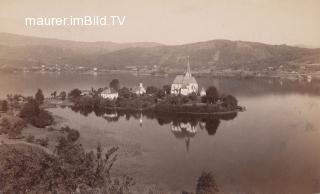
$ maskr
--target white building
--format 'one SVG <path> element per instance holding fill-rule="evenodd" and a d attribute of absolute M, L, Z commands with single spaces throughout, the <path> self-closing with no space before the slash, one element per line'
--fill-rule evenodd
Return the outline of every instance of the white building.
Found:
<path fill-rule="evenodd" d="M 146 89 L 143 87 L 143 83 L 139 83 L 139 86 L 133 88 L 132 91 L 134 93 L 138 95 L 141 95 L 146 93 Z"/>
<path fill-rule="evenodd" d="M 119 95 L 117 91 L 111 88 L 106 88 L 108 89 L 103 90 L 100 95 L 101 95 L 102 98 L 107 99 L 114 100 L 112 99 L 117 99 Z"/>
<path fill-rule="evenodd" d="M 202 88 L 200 92 L 200 96 L 206 96 L 206 92 L 204 88 Z"/>
<path fill-rule="evenodd" d="M 189 58 L 188 56 L 187 70 L 185 74 L 186 75 L 177 75 L 174 80 L 171 86 L 171 94 L 175 94 L 188 95 L 192 93 L 198 93 L 198 84 L 196 80 L 191 74 L 190 66 L 189 62 Z"/>
<path fill-rule="evenodd" d="M 87 96 L 91 95 L 91 92 L 93 91 L 89 90 L 81 90 L 81 96 Z"/>

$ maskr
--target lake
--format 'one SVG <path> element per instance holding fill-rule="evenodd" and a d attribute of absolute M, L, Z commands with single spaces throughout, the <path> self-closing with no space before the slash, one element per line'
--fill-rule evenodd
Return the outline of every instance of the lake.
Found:
<path fill-rule="evenodd" d="M 208 78 L 197 78 L 200 87 L 207 87 L 214 84 L 222 93 L 228 93 L 237 97 L 239 105 L 246 106 L 247 111 L 221 117 L 211 117 L 207 118 L 134 112 L 89 112 L 65 108 L 54 108 L 49 110 L 54 114 L 66 118 L 63 123 L 79 130 L 81 135 L 80 141 L 87 150 L 95 149 L 99 142 L 105 147 L 119 146 L 119 158 L 112 172 L 118 175 L 127 174 L 133 177 L 139 186 L 149 185 L 165 192 L 186 190 L 194 191 L 197 179 L 203 171 L 211 171 L 214 177 L 220 193 L 254 194 L 261 193 L 297 194 L 320 193 L 320 81 L 294 81 L 274 79 Z M 74 88 L 87 89 L 91 87 L 96 88 L 106 86 L 114 78 L 118 78 L 123 86 L 132 87 L 140 82 L 149 85 L 161 86 L 172 82 L 173 77 L 138 77 L 123 74 L 115 75 L 82 75 L 71 73 L 52 74 L 22 73 L 20 74 L 0 74 L 0 97 L 4 97 L 8 93 L 20 93 L 26 95 L 33 95 L 38 88 L 42 88 L 47 95 L 54 91 L 68 91 Z"/>

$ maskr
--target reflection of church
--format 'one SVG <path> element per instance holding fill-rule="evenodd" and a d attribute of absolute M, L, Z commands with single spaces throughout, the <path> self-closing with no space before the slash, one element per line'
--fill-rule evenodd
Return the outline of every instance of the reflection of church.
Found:
<path fill-rule="evenodd" d="M 203 117 L 199 118 L 198 116 L 194 117 L 192 116 L 182 115 L 178 117 L 172 117 L 170 122 L 171 124 L 171 131 L 177 139 L 184 139 L 186 144 L 186 150 L 189 151 L 190 143 L 191 139 L 194 138 L 199 130 L 204 130 L 206 131 L 208 135 L 215 135 L 220 124 L 220 120 L 231 120 L 236 117 L 237 114 L 229 114 L 231 115 L 226 115 L 218 117 Z"/>
<path fill-rule="evenodd" d="M 184 138 L 186 143 L 186 147 L 187 151 L 189 151 L 190 139 L 194 137 L 196 135 L 197 131 L 197 126 L 195 125 L 193 125 L 189 122 L 181 122 L 177 124 L 172 122 L 171 125 L 171 130 L 175 137 L 178 138 Z"/>
<path fill-rule="evenodd" d="M 184 139 L 186 146 L 187 151 L 189 150 L 190 142 L 200 130 L 206 131 L 208 135 L 215 135 L 220 124 L 220 120 L 224 120 L 226 121 L 234 119 L 237 115 L 237 113 L 215 116 L 201 115 L 179 114 L 173 114 L 156 112 L 150 111 L 146 112 L 136 111 L 112 110 L 90 109 L 75 107 L 70 107 L 72 111 L 77 112 L 85 116 L 87 116 L 93 112 L 96 116 L 104 118 L 108 122 L 118 122 L 121 117 L 128 120 L 132 117 L 139 122 L 140 127 L 142 128 L 144 119 L 156 119 L 159 125 L 166 125 L 171 124 L 171 131 L 177 139 Z"/>

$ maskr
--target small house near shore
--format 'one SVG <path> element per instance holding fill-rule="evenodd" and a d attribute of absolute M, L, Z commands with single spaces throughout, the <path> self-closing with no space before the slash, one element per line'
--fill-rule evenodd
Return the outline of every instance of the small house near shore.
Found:
<path fill-rule="evenodd" d="M 89 96 L 93 93 L 92 92 L 91 90 L 81 90 L 81 96 Z"/>
<path fill-rule="evenodd" d="M 103 90 L 100 95 L 102 98 L 107 99 L 113 100 L 118 98 L 119 96 L 118 92 L 112 88 L 108 88 L 104 90 Z"/>
<path fill-rule="evenodd" d="M 200 96 L 206 96 L 206 92 L 204 88 L 202 88 L 200 92 Z"/>
<path fill-rule="evenodd" d="M 144 88 L 143 83 L 139 83 L 139 85 L 133 88 L 132 91 L 134 93 L 138 95 L 142 95 L 146 93 L 146 89 Z"/>

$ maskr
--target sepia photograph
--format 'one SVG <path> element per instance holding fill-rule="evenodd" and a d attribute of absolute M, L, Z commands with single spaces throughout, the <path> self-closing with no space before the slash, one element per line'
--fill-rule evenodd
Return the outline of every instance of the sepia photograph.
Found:
<path fill-rule="evenodd" d="M 320 0 L 82 0 L 0 0 L 0 194 L 320 194 Z"/>

